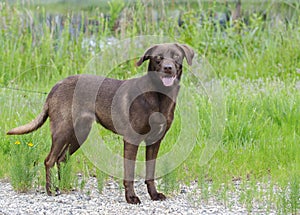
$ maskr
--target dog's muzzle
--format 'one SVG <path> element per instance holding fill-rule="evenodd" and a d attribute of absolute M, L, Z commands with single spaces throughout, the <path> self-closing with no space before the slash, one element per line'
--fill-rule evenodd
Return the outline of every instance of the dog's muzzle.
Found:
<path fill-rule="evenodd" d="M 163 64 L 160 78 L 164 86 L 168 87 L 173 85 L 175 80 L 176 80 L 176 72 L 175 65 L 174 65 L 170 63 L 168 64 Z"/>
<path fill-rule="evenodd" d="M 163 85 L 168 87 L 173 85 L 176 78 L 176 76 L 162 76 L 161 78 Z"/>

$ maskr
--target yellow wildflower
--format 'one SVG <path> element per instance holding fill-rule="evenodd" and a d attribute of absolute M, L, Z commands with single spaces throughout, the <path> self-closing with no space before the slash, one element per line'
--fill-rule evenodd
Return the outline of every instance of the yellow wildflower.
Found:
<path fill-rule="evenodd" d="M 30 147 L 33 147 L 33 143 L 29 142 L 27 145 Z"/>
<path fill-rule="evenodd" d="M 22 143 L 20 141 L 16 141 L 15 143 L 16 145 L 20 145 Z"/>

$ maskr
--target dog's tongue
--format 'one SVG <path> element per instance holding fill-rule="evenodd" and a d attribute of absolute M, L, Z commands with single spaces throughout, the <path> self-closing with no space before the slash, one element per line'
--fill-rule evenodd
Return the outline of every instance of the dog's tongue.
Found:
<path fill-rule="evenodd" d="M 169 86 L 173 85 L 174 81 L 176 77 L 175 76 L 173 77 L 162 77 L 162 81 L 165 86 Z"/>

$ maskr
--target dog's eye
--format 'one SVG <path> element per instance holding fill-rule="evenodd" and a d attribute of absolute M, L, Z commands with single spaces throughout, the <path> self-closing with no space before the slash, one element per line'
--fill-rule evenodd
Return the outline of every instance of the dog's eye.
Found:
<path fill-rule="evenodd" d="M 158 64 L 162 61 L 163 57 L 161 56 L 156 56 L 155 59 L 156 63 Z"/>
<path fill-rule="evenodd" d="M 181 61 L 181 57 L 179 55 L 175 54 L 174 56 L 173 54 L 173 59 L 174 59 L 176 64 L 182 64 L 180 63 Z"/>
<path fill-rule="evenodd" d="M 179 60 L 179 55 L 176 55 L 176 53 L 173 57 L 173 59 L 177 60 L 178 58 Z"/>

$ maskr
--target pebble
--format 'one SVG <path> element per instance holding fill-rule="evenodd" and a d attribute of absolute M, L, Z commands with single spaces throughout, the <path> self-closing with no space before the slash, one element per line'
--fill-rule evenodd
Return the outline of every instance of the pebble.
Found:
<path fill-rule="evenodd" d="M 126 203 L 124 196 L 124 189 L 119 188 L 118 184 L 111 180 L 105 186 L 102 193 L 99 193 L 97 189 L 97 182 L 95 178 L 90 178 L 87 183 L 84 189 L 80 191 L 73 191 L 69 193 L 63 193 L 58 196 L 47 196 L 45 192 L 32 191 L 27 193 L 18 193 L 14 191 L 11 185 L 7 182 L 0 182 L 0 214 L 7 215 L 39 214 L 44 215 L 52 215 L 95 214 L 123 214 L 142 215 L 155 214 L 159 215 L 168 214 L 189 215 L 201 214 L 249 214 L 248 210 L 236 201 L 237 196 L 231 195 L 233 205 L 228 208 L 221 202 L 213 198 L 203 201 L 200 197 L 201 191 L 197 185 L 183 186 L 181 192 L 175 194 L 171 196 L 165 201 L 151 201 L 147 193 L 145 184 L 136 182 L 136 192 L 142 202 L 140 205 L 131 205 Z M 257 214 L 264 214 L 264 210 L 257 211 L 251 211 Z"/>

